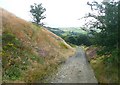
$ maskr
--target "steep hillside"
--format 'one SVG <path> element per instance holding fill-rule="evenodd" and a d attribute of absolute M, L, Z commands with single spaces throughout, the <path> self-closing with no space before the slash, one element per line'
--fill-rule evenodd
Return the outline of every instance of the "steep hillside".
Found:
<path fill-rule="evenodd" d="M 12 14 L 1 8 L 0 9 L 0 17 L 2 17 L 2 49 L 3 47 L 2 54 L 3 72 L 3 82 L 34 82 L 36 81 L 43 82 L 44 78 L 55 70 L 58 66 L 61 63 L 70 56 L 74 53 L 74 49 L 72 48 L 62 39 L 46 29 L 42 27 L 39 27 L 19 18 Z"/>

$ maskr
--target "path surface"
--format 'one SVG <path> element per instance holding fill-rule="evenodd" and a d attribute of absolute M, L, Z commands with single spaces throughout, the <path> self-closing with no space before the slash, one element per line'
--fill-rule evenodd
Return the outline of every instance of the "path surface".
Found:
<path fill-rule="evenodd" d="M 76 56 L 74 56 L 70 58 L 59 68 L 57 73 L 50 78 L 49 82 L 54 83 L 97 83 L 97 81 L 95 77 L 92 69 L 90 65 L 87 61 L 85 55 L 85 53 L 81 47 L 79 47 L 78 49 L 77 47 L 77 51 L 75 55 Z"/>

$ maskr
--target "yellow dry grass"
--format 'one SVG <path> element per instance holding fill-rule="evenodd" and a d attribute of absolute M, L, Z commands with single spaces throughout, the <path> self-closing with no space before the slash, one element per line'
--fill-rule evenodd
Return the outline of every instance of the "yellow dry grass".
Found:
<path fill-rule="evenodd" d="M 66 44 L 66 42 L 61 38 L 44 28 L 42 27 L 38 27 L 38 26 L 36 26 L 31 23 L 17 17 L 14 14 L 12 14 L 3 9 L 1 7 L 0 10 L 2 10 L 2 11 L 0 11 L 0 17 L 2 17 L 2 24 L 3 26 L 2 26 L 2 33 L 4 33 L 4 32 L 9 32 L 13 34 L 21 41 L 26 48 L 30 48 L 31 49 L 31 53 L 35 54 L 41 57 L 44 57 L 45 60 L 45 65 L 38 64 L 37 62 L 36 63 L 35 62 L 32 62 L 32 66 L 31 67 L 29 67 L 31 69 L 31 67 L 35 68 L 37 72 L 35 72 L 35 70 L 32 71 L 32 70 L 29 71 L 28 73 L 30 73 L 28 75 L 31 74 L 31 77 L 32 75 L 35 76 L 35 75 L 39 77 L 37 74 L 33 75 L 33 74 L 38 72 L 39 75 L 41 74 L 42 75 L 42 72 L 44 74 L 43 71 L 45 71 L 45 69 L 40 71 L 39 72 L 37 70 L 40 70 L 40 68 L 46 68 L 44 66 L 49 67 L 50 65 L 56 65 L 57 66 L 56 64 L 57 64 L 58 62 L 60 62 L 60 61 L 64 61 L 64 59 L 67 59 L 68 57 L 74 54 L 75 50 L 70 46 L 68 44 Z M 33 81 L 36 80 L 36 76 L 35 79 L 32 79 L 30 81 Z M 60 43 L 63 43 L 64 45 L 62 45 Z M 45 76 L 47 73 L 45 73 Z M 28 79 L 29 79 L 29 76 L 28 76 Z M 27 72 L 26 72 L 27 73 Z M 26 74 L 27 75 L 27 74 Z M 34 78 L 34 77 L 33 77 Z M 23 82 L 23 81 L 22 82 Z"/>

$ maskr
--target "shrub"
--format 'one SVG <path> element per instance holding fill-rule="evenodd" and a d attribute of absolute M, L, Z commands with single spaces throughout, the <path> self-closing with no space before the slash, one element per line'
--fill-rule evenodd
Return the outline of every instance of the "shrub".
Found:
<path fill-rule="evenodd" d="M 20 75 L 21 77 L 21 72 L 19 68 L 20 67 L 15 66 L 17 65 L 12 65 L 12 66 L 8 68 L 5 72 L 4 77 L 8 79 L 14 80 L 19 79 Z"/>

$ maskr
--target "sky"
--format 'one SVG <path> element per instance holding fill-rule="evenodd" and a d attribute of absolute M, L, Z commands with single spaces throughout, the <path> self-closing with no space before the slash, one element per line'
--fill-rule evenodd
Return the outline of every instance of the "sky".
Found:
<path fill-rule="evenodd" d="M 0 7 L 1 7 L 12 13 L 21 18 L 28 21 L 32 21 L 31 15 L 29 11 L 30 9 L 30 5 L 33 5 L 35 3 L 40 4 L 38 3 L 42 3 L 44 8 L 46 8 L 46 12 L 44 14 L 46 15 L 46 19 L 43 20 L 43 22 L 44 22 L 46 26 L 53 27 L 82 27 L 80 26 L 84 25 L 84 20 L 78 20 L 83 17 L 89 12 L 90 12 L 90 8 L 87 4 L 87 1 L 88 1 L 92 2 L 93 0 L 0 0 Z M 104 1 L 102 0 L 95 0 L 99 2 Z"/>

